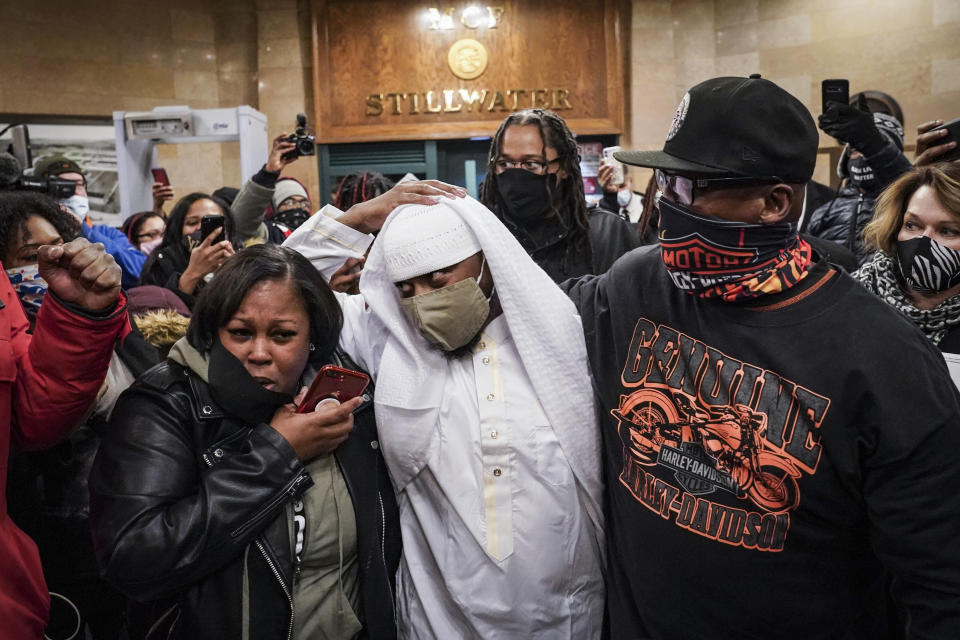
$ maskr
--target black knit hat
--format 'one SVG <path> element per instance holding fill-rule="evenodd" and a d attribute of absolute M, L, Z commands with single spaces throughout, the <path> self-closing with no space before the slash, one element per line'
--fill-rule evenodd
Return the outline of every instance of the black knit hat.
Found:
<path fill-rule="evenodd" d="M 662 151 L 621 151 L 614 154 L 616 159 L 627 164 L 661 169 L 691 176 L 714 177 L 778 177 L 786 182 L 806 183 L 813 175 L 819 139 L 816 126 L 808 110 L 800 101 L 772 82 L 754 74 L 748 78 L 728 77 L 712 78 L 690 89 L 681 102 L 675 114 Z"/>

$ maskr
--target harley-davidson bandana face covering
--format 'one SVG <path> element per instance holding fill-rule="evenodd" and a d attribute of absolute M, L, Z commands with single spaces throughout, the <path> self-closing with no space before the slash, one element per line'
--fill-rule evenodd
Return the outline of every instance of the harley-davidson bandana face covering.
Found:
<path fill-rule="evenodd" d="M 744 223 L 705 216 L 661 196 L 659 200 L 661 257 L 675 286 L 701 298 L 720 298 L 729 302 L 741 301 L 786 290 L 807 276 L 812 262 L 812 247 L 798 236 L 794 225 L 787 223 L 765 225 Z"/>
<path fill-rule="evenodd" d="M 960 284 L 960 252 L 949 248 L 926 236 L 920 236 L 909 240 L 897 242 L 898 263 L 902 277 L 911 289 L 924 292 L 941 292 Z"/>

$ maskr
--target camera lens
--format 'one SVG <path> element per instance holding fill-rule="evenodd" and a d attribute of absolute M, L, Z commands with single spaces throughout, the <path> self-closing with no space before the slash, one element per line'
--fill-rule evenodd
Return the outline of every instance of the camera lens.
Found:
<path fill-rule="evenodd" d="M 298 139 L 296 148 L 299 155 L 314 155 L 315 151 L 315 143 L 308 137 L 305 136 Z"/>

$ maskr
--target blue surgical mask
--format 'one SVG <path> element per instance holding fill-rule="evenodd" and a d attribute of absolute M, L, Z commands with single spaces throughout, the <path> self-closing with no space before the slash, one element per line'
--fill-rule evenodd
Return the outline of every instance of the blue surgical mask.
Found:
<path fill-rule="evenodd" d="M 632 192 L 628 189 L 622 189 L 617 192 L 617 200 L 619 208 L 626 208 L 632 200 Z"/>
<path fill-rule="evenodd" d="M 75 194 L 69 198 L 60 201 L 60 204 L 67 208 L 82 222 L 86 219 L 86 217 L 90 210 L 88 198 L 86 196 L 82 196 Z"/>

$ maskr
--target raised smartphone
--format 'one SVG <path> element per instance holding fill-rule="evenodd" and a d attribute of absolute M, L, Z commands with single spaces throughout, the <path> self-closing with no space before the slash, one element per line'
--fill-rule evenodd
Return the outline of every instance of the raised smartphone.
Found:
<path fill-rule="evenodd" d="M 826 79 L 822 81 L 822 113 L 827 111 L 828 102 L 837 102 L 845 105 L 849 105 L 849 81 L 846 79 Z"/>
<path fill-rule="evenodd" d="M 224 235 L 222 231 L 224 224 L 224 217 L 221 215 L 208 215 L 201 218 L 201 241 L 207 237 L 212 233 L 219 228 L 221 230 L 220 234 L 210 241 L 210 245 L 220 242 L 224 239 Z"/>

